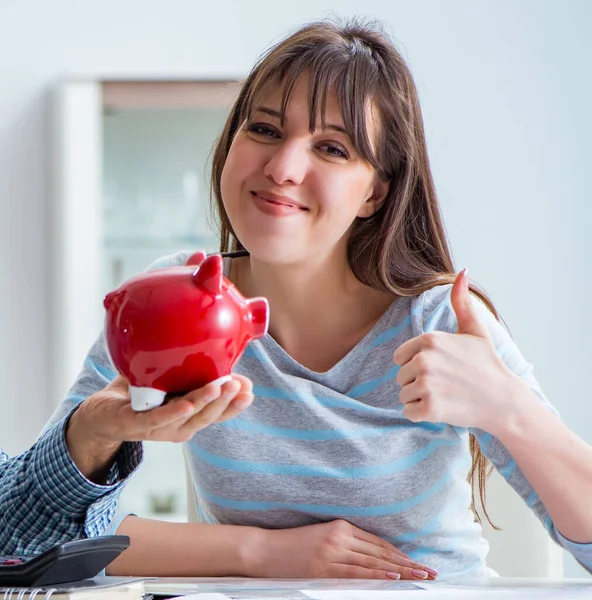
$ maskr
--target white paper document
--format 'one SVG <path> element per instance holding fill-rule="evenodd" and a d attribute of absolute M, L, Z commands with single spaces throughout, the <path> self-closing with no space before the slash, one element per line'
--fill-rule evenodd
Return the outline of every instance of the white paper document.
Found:
<path fill-rule="evenodd" d="M 158 595 L 173 595 L 184 596 L 185 600 L 407 600 L 462 600 L 466 599 L 491 600 L 545 600 L 549 599 L 576 600 L 592 600 L 592 580 L 543 580 L 502 578 L 449 580 L 437 582 L 388 581 L 384 580 L 304 579 L 211 578 L 158 578 L 145 581 L 146 592 Z"/>
<path fill-rule="evenodd" d="M 590 600 L 592 596 L 592 589 L 563 589 L 525 588 L 516 590 L 500 589 L 485 589 L 481 590 L 457 588 L 443 588 L 435 587 L 419 591 L 395 590 L 387 591 L 365 590 L 301 590 L 304 595 L 313 600 L 451 600 L 475 598 L 482 600 L 547 600 L 552 598 L 556 600 Z"/>
<path fill-rule="evenodd" d="M 216 593 L 201 593 L 199 594 L 195 594 L 187 595 L 182 598 L 185 600 L 230 600 L 230 597 L 224 594 Z"/>

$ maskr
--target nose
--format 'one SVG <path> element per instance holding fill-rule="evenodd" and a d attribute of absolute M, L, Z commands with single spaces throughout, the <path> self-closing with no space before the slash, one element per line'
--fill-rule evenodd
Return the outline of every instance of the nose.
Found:
<path fill-rule="evenodd" d="M 298 141 L 294 140 L 271 146 L 271 153 L 264 168 L 264 174 L 271 179 L 278 185 L 293 184 L 299 185 L 304 179 L 308 166 L 308 156 L 305 148 Z"/>

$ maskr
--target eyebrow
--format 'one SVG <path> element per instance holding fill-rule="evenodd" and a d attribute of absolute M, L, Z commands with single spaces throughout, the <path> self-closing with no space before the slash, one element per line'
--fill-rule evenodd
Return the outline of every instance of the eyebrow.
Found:
<path fill-rule="evenodd" d="M 259 106 L 255 108 L 255 112 L 260 112 L 264 113 L 281 120 L 281 113 L 274 109 L 264 106 Z M 334 124 L 326 124 L 325 129 L 332 130 L 342 133 L 348 137 L 350 137 L 349 132 L 342 126 Z"/>

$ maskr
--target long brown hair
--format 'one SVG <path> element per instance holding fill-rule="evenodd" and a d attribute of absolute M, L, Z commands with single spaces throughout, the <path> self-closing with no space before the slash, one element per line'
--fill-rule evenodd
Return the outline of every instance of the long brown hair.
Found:
<path fill-rule="evenodd" d="M 399 296 L 415 296 L 437 285 L 454 283 L 455 270 L 440 211 L 430 168 L 418 95 L 411 73 L 395 46 L 377 24 L 355 20 L 342 24 L 332 21 L 316 22 L 305 26 L 268 50 L 260 59 L 247 78 L 233 107 L 214 151 L 212 169 L 212 203 L 220 228 L 220 251 L 244 250 L 233 230 L 222 201 L 221 175 L 234 137 L 238 129 L 251 114 L 256 101 L 272 86 L 281 86 L 283 93 L 281 109 L 282 122 L 295 84 L 305 73 L 309 78 L 309 127 L 314 132 L 318 113 L 323 126 L 328 97 L 335 97 L 341 105 L 344 124 L 359 154 L 375 168 L 378 177 L 390 183 L 388 195 L 378 211 L 368 218 L 358 218 L 352 228 L 348 243 L 348 258 L 352 271 L 360 281 L 374 288 Z M 485 505 L 485 483 L 491 469 L 475 438 L 471 434 L 470 445 L 473 463 L 468 477 L 473 493 L 472 509 L 479 520 L 475 502 L 476 483 L 484 513 L 491 524 Z M 366 106 L 374 107 L 379 116 L 380 127 L 375 152 L 370 143 L 366 121 Z M 471 283 L 471 291 L 480 298 L 497 318 L 497 312 L 484 291 Z"/>

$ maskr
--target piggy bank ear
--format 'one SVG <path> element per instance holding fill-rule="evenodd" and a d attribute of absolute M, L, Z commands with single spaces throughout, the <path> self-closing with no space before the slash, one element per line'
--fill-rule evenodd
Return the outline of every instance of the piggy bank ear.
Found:
<path fill-rule="evenodd" d="M 201 265 L 201 266 L 193 275 L 195 285 L 214 295 L 219 295 L 222 290 L 223 264 L 223 257 L 219 254 L 213 254 L 206 258 Z"/>
<path fill-rule="evenodd" d="M 206 258 L 206 253 L 202 251 L 199 251 L 192 254 L 187 260 L 185 264 L 187 266 L 192 266 L 199 267 L 203 263 Z"/>
<path fill-rule="evenodd" d="M 114 300 L 115 300 L 117 293 L 116 291 L 112 291 L 105 296 L 103 302 L 105 310 L 109 310 L 111 305 L 112 305 Z"/>

